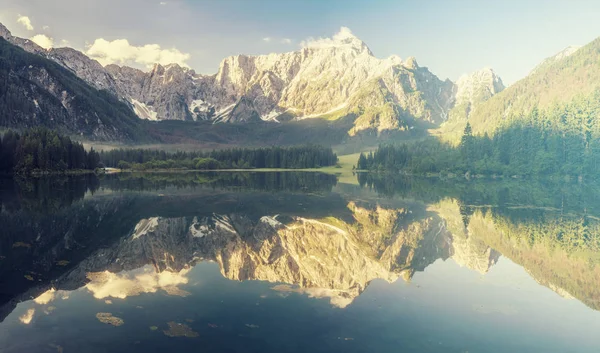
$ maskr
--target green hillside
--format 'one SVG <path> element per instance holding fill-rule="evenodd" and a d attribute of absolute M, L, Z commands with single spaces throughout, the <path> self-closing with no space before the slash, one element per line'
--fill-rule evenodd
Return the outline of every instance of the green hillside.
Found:
<path fill-rule="evenodd" d="M 600 37 L 569 56 L 559 60 L 553 60 L 540 66 L 530 75 L 512 85 L 490 99 L 473 109 L 469 118 L 474 133 L 479 134 L 486 132 L 491 132 L 520 120 L 536 107 L 540 110 L 553 110 L 555 106 L 563 106 L 581 96 L 589 96 L 600 87 Z M 445 125 L 445 131 L 463 132 L 465 121 L 459 122 L 455 117 Z"/>

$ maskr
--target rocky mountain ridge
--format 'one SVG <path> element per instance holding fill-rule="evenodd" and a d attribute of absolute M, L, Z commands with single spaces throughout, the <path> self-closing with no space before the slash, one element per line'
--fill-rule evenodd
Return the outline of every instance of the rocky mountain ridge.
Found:
<path fill-rule="evenodd" d="M 20 46 L 14 45 L 0 36 L 0 79 L 3 83 L 0 89 L 0 126 L 19 129 L 35 127 L 40 125 L 57 130 L 63 133 L 81 135 L 94 140 L 127 141 L 144 141 L 149 137 L 141 132 L 141 122 L 127 105 L 117 99 L 115 95 L 95 89 L 80 78 L 72 71 L 37 53 L 47 53 L 31 41 L 10 37 L 0 28 L 1 33 Z"/>
<path fill-rule="evenodd" d="M 453 109 L 449 112 L 453 119 L 457 113 L 463 117 L 468 118 L 472 112 L 480 104 L 485 102 L 505 89 L 505 87 L 500 77 L 490 68 L 485 68 L 466 75 L 461 76 L 457 81 L 455 87 L 455 103 Z"/>
<path fill-rule="evenodd" d="M 386 59 L 376 58 L 366 44 L 345 28 L 331 38 L 315 40 L 305 44 L 301 49 L 288 53 L 253 56 L 239 55 L 224 58 L 215 75 L 203 75 L 175 64 L 155 65 L 148 73 L 125 66 L 109 65 L 104 67 L 81 52 L 68 48 L 43 49 L 31 41 L 12 36 L 6 28 L 0 25 L 0 36 L 30 52 L 47 57 L 65 67 L 96 88 L 110 92 L 129 104 L 139 118 L 151 120 L 204 120 L 233 123 L 263 121 L 279 122 L 319 117 L 330 119 L 351 116 L 356 120 L 350 135 L 368 131 L 382 132 L 413 129 L 417 125 L 437 125 L 447 120 L 449 111 L 458 104 L 468 101 L 471 105 L 477 102 L 475 91 L 493 95 L 504 88 L 496 74 L 478 74 L 475 79 L 467 79 L 454 83 L 449 80 L 442 81 L 425 67 L 420 67 L 413 57 L 403 60 L 394 55 Z"/>

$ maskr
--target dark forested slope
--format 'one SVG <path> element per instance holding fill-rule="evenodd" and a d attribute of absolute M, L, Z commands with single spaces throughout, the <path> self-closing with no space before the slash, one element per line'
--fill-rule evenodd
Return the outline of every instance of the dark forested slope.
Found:
<path fill-rule="evenodd" d="M 0 127 L 26 128 L 43 126 L 55 129 L 65 133 L 81 135 L 90 140 L 113 140 L 128 141 L 148 139 L 143 131 L 141 122 L 128 106 L 107 92 L 97 90 L 60 65 L 41 56 L 29 53 L 0 37 Z"/>

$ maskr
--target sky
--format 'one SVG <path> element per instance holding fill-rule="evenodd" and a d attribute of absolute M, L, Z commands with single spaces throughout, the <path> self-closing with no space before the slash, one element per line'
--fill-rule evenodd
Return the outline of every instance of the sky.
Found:
<path fill-rule="evenodd" d="M 369 0 L 65 0 L 0 0 L 0 21 L 16 36 L 30 38 L 45 47 L 70 46 L 98 59 L 102 64 L 115 63 L 144 68 L 155 62 L 163 63 L 176 62 L 206 74 L 215 74 L 223 57 L 239 54 L 255 55 L 298 50 L 302 42 L 310 38 L 331 37 L 345 26 L 368 45 L 374 55 L 380 58 L 397 55 L 404 59 L 414 55 L 420 66 L 426 66 L 440 78 L 455 80 L 462 75 L 486 67 L 492 67 L 508 85 L 523 77 L 542 60 L 571 45 L 584 45 L 600 35 L 600 0 L 511 0 L 493 1 L 471 0 Z"/>

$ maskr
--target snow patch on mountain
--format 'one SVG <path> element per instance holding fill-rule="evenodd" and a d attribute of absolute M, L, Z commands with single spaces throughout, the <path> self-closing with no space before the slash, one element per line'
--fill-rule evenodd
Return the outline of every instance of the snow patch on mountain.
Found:
<path fill-rule="evenodd" d="M 147 234 L 147 233 L 155 231 L 155 230 L 158 226 L 159 222 L 159 217 L 154 217 L 147 219 L 143 219 L 138 222 L 135 227 L 132 237 L 133 240 L 137 239 Z"/>
<path fill-rule="evenodd" d="M 154 121 L 158 121 L 158 114 L 151 108 L 145 104 L 136 100 L 137 99 L 132 99 L 131 102 L 132 103 L 135 114 L 142 119 L 150 120 Z"/>
<path fill-rule="evenodd" d="M 210 234 L 211 231 L 209 227 L 206 223 L 206 219 L 204 219 L 201 223 L 196 216 L 195 218 L 194 216 L 192 223 L 189 228 L 189 231 L 192 236 L 196 238 L 202 238 Z"/>
<path fill-rule="evenodd" d="M 278 229 L 285 226 L 282 223 L 277 220 L 278 215 L 274 215 L 276 216 L 264 216 L 260 218 L 260 222 L 268 225 L 275 229 Z"/>

